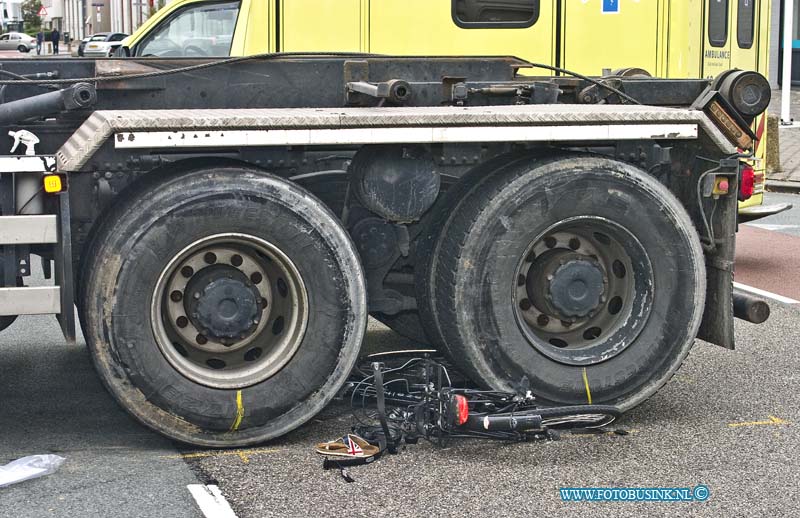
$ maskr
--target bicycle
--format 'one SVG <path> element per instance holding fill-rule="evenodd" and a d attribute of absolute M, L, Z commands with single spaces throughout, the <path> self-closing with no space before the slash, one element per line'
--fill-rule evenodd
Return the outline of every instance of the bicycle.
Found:
<path fill-rule="evenodd" d="M 435 350 L 411 350 L 371 355 L 359 362 L 349 385 L 351 406 L 358 422 L 353 431 L 369 441 L 379 443 L 383 449 L 394 452 L 402 441 L 415 444 L 419 439 L 434 440 L 441 444 L 452 438 L 487 438 L 501 440 L 523 441 L 546 438 L 555 439 L 561 429 L 602 429 L 622 415 L 618 408 L 610 405 L 583 405 L 552 407 L 540 407 L 528 388 L 526 379 L 521 380 L 516 392 L 482 390 L 472 385 L 465 379 L 458 380 L 462 387 L 455 387 L 445 360 L 437 357 Z"/>

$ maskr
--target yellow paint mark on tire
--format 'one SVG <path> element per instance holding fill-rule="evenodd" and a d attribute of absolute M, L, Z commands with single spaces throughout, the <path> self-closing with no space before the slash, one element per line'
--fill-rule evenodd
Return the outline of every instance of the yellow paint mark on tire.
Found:
<path fill-rule="evenodd" d="M 236 432 L 238 429 L 243 419 L 244 415 L 244 409 L 242 401 L 242 395 L 241 390 L 237 390 L 236 395 L 236 401 L 237 407 L 236 416 L 234 421 L 229 431 L 232 432 Z"/>
<path fill-rule="evenodd" d="M 588 379 L 587 371 L 585 367 L 584 367 L 582 371 L 582 374 L 586 393 L 587 397 L 588 404 L 592 405 L 592 398 L 589 384 Z"/>

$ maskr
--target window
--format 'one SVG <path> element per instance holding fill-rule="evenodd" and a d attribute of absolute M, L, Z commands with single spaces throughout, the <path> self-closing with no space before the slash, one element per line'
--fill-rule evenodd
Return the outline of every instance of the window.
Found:
<path fill-rule="evenodd" d="M 183 57 L 209 57 L 229 56 L 239 9 L 239 1 L 212 4 L 204 3 L 179 10 L 154 29 L 134 50 L 134 56 Z"/>
<path fill-rule="evenodd" d="M 8 41 L 9 39 L 9 35 L 7 34 L 0 36 L 0 41 Z"/>
<path fill-rule="evenodd" d="M 125 39 L 126 35 L 121 33 L 116 33 L 112 35 L 108 38 L 109 43 L 110 42 L 121 41 Z"/>
<path fill-rule="evenodd" d="M 537 20 L 539 16 L 540 0 L 452 0 L 452 17 L 457 26 L 464 28 L 524 28 L 532 26 Z"/>
<path fill-rule="evenodd" d="M 709 42 L 712 46 L 719 47 L 725 46 L 728 38 L 728 0 L 710 0 L 708 14 L 708 34 Z"/>
<path fill-rule="evenodd" d="M 738 0 L 737 42 L 740 48 L 745 49 L 749 49 L 753 46 L 754 38 L 755 6 L 756 0 Z"/>

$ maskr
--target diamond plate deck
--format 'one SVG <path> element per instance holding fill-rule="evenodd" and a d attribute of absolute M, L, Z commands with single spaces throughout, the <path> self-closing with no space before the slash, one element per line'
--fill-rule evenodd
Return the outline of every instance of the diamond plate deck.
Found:
<path fill-rule="evenodd" d="M 259 109 L 178 110 L 126 110 L 94 112 L 56 153 L 59 171 L 71 172 L 79 171 L 105 142 L 114 135 L 119 139 L 135 138 L 131 133 L 153 131 L 314 129 L 359 128 L 514 126 L 605 125 L 631 125 L 661 123 L 684 123 L 695 124 L 725 153 L 735 153 L 735 148 L 701 111 L 673 108 L 631 105 L 558 105 L 543 105 L 464 107 L 303 108 Z"/>

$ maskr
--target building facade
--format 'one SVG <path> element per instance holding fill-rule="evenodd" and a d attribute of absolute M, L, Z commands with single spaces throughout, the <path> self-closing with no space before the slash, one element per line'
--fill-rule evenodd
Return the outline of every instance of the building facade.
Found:
<path fill-rule="evenodd" d="M 42 27 L 49 30 L 56 29 L 63 33 L 64 19 L 64 12 L 65 0 L 42 0 L 42 5 L 46 11 L 45 15 L 41 17 L 42 23 Z"/>
<path fill-rule="evenodd" d="M 21 32 L 23 19 L 22 16 L 22 0 L 0 0 L 0 23 L 3 32 L 7 32 L 12 31 Z"/>
<path fill-rule="evenodd" d="M 67 32 L 72 39 L 80 39 L 99 32 L 118 32 L 130 34 L 135 30 L 146 20 L 159 4 L 157 0 L 48 0 L 54 2 L 64 2 L 64 25 L 61 32 Z"/>

